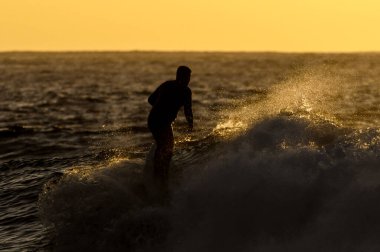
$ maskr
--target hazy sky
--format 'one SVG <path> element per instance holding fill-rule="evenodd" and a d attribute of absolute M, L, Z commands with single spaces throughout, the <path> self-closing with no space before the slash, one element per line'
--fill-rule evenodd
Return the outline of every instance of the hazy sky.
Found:
<path fill-rule="evenodd" d="M 380 51 L 380 0 L 186 0 L 17 0 L 0 0 L 0 51 L 15 50 L 169 50 L 254 51 Z"/>

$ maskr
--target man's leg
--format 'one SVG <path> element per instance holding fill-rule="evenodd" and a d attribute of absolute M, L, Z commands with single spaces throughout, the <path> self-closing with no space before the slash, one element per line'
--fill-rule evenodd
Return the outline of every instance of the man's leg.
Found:
<path fill-rule="evenodd" d="M 157 144 L 157 147 L 155 152 L 154 163 L 154 176 L 155 180 L 161 184 L 161 186 L 166 187 L 168 182 L 170 162 L 173 154 L 174 140 L 172 129 L 170 125 L 153 131 L 152 132 Z"/>

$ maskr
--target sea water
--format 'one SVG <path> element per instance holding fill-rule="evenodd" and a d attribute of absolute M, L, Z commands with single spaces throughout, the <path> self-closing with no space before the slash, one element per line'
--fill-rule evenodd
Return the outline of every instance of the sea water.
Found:
<path fill-rule="evenodd" d="M 84 53 L 0 53 L 0 251 L 378 251 L 380 247 L 380 90 L 380 55 L 371 53 L 357 54 L 207 53 L 112 52 Z M 190 86 L 193 92 L 194 132 L 186 133 L 186 122 L 181 110 L 173 126 L 176 143 L 172 162 L 169 203 L 161 204 L 148 195 L 142 171 L 153 141 L 146 127 L 146 119 L 150 109 L 147 99 L 159 84 L 174 77 L 178 65 L 187 65 L 193 70 Z"/>

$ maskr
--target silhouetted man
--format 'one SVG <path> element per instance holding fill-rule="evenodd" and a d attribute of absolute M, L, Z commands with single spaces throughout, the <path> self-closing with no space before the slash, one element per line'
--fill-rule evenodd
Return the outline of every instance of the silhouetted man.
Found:
<path fill-rule="evenodd" d="M 190 81 L 191 69 L 185 66 L 181 66 L 177 68 L 176 80 L 167 81 L 160 85 L 149 97 L 148 101 L 152 106 L 148 119 L 148 126 L 156 142 L 156 149 L 154 159 L 154 178 L 160 185 L 166 187 L 168 180 L 168 172 L 170 163 L 173 153 L 174 141 L 172 129 L 171 125 L 176 118 L 178 112 L 181 107 L 184 106 L 184 111 L 189 128 L 191 131 L 193 127 L 192 100 L 192 93 L 188 85 Z"/>

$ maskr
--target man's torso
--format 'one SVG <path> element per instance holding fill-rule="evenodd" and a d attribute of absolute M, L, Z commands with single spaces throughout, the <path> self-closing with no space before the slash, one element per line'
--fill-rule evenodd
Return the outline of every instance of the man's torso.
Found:
<path fill-rule="evenodd" d="M 159 86 L 158 90 L 157 88 L 158 96 L 154 102 L 151 112 L 150 112 L 148 121 L 150 125 L 163 125 L 161 126 L 170 125 L 174 121 L 180 108 L 184 105 L 187 99 L 191 99 L 191 91 L 189 87 L 184 87 L 179 84 L 175 81 L 167 81 Z"/>

